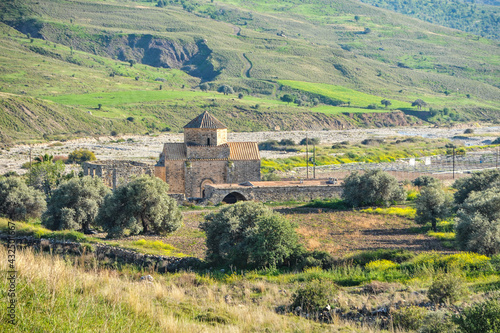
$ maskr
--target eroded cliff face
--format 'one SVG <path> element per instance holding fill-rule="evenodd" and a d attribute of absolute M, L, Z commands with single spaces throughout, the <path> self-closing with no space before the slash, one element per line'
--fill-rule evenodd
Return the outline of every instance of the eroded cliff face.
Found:
<path fill-rule="evenodd" d="M 211 57 L 212 51 L 207 45 L 205 40 L 199 40 L 191 42 L 167 40 L 169 39 L 155 37 L 151 35 L 132 35 L 117 36 L 111 39 L 105 46 L 105 52 L 110 56 L 123 61 L 134 60 L 138 63 L 144 64 L 155 67 L 172 68 L 180 69 L 193 76 L 209 81 L 213 80 L 221 72 L 216 70 L 211 62 Z"/>
<path fill-rule="evenodd" d="M 212 62 L 212 51 L 208 46 L 206 40 L 201 39 L 189 40 L 174 40 L 148 34 L 141 35 L 137 34 L 115 34 L 90 28 L 83 28 L 75 30 L 67 26 L 54 24 L 33 19 L 16 22 L 15 28 L 24 33 L 30 33 L 31 36 L 62 44 L 83 51 L 125 61 L 133 60 L 137 63 L 156 67 L 180 69 L 192 76 L 200 78 L 205 81 L 212 81 L 220 74 L 221 69 L 215 67 Z"/>

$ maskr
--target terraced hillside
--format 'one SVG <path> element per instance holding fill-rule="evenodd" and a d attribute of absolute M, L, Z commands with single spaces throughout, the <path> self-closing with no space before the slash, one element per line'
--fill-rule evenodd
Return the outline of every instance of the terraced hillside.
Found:
<path fill-rule="evenodd" d="M 9 0 L 1 3 L 0 64 L 0 90 L 19 103 L 28 95 L 47 110 L 70 109 L 101 125 L 79 131 L 85 135 L 110 132 L 152 132 L 164 130 L 179 130 L 184 122 L 203 109 L 208 108 L 235 130 L 348 128 L 358 126 L 407 125 L 422 122 L 408 114 L 418 115 L 422 119 L 442 123 L 461 121 L 494 121 L 500 109 L 500 67 L 499 46 L 497 42 L 413 19 L 361 3 L 348 0 L 330 2 L 325 0 L 273 2 L 255 1 L 125 1 Z M 63 129 L 40 130 L 30 137 L 56 133 L 75 135 L 74 128 L 63 125 Z M 15 141 L 22 139 L 10 122 L 4 122 L 1 131 Z M 223 84 L 231 85 L 236 94 L 223 95 L 215 91 Z M 413 113 L 421 106 L 411 106 L 416 99 L 424 100 L 426 114 Z M 293 96 L 295 103 L 281 101 L 285 95 Z M 379 103 L 383 98 L 391 102 L 385 107 Z M 2 108 L 0 113 L 4 119 L 8 109 Z"/>

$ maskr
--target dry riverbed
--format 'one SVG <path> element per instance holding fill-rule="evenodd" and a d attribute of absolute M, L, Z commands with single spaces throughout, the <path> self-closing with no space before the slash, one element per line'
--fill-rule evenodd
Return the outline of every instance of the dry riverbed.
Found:
<path fill-rule="evenodd" d="M 54 156 L 66 156 L 75 149 L 86 148 L 94 152 L 98 160 L 109 160 L 113 159 L 130 160 L 155 163 L 158 158 L 164 143 L 169 142 L 183 142 L 183 134 L 168 133 L 155 136 L 132 136 L 85 138 L 60 143 L 56 142 L 39 144 L 31 146 L 21 145 L 5 150 L 0 150 L 0 175 L 11 170 L 21 174 L 26 171 L 20 168 L 22 164 L 29 161 L 30 149 L 32 157 L 38 156 L 47 153 Z M 260 142 L 272 139 L 274 140 L 291 139 L 298 142 L 306 136 L 319 138 L 322 144 L 328 144 L 345 141 L 358 142 L 367 138 L 381 138 L 399 136 L 419 136 L 429 138 L 451 138 L 463 134 L 464 128 L 399 127 L 395 128 L 361 129 L 326 131 L 287 131 L 265 132 L 251 132 L 229 133 L 229 141 L 253 141 Z M 484 144 L 499 136 L 500 127 L 475 128 L 475 136 L 468 139 L 466 144 Z M 293 156 L 297 153 L 286 153 L 266 151 L 261 151 L 261 158 L 276 158 Z M 123 142 L 115 142 L 120 139 L 126 140 Z"/>

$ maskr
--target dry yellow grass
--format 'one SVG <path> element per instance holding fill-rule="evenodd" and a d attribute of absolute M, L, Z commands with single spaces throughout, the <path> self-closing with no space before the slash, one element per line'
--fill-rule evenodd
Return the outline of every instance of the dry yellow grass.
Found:
<path fill-rule="evenodd" d="M 59 257 L 34 253 L 30 251 L 19 251 L 16 256 L 18 302 L 17 307 L 18 322 L 14 327 L 6 322 L 5 310 L 0 312 L 0 331 L 21 332 L 133 332 L 137 331 L 156 332 L 358 332 L 377 331 L 369 327 L 356 327 L 343 322 L 330 325 L 322 324 L 292 315 L 280 315 L 274 310 L 276 306 L 289 304 L 290 293 L 283 293 L 278 285 L 265 281 L 237 281 L 232 284 L 225 284 L 190 273 L 184 273 L 164 275 L 153 274 L 155 279 L 152 283 L 139 281 L 140 274 L 122 272 L 94 267 L 82 267 L 77 263 L 71 264 Z M 0 269 L 7 270 L 7 260 L 1 260 Z M 7 282 L 5 278 L 1 280 L 0 288 L 5 291 Z M 6 250 L 1 246 L 0 257 L 6 258 Z M 4 308 L 7 300 L 2 298 L 0 305 Z"/>

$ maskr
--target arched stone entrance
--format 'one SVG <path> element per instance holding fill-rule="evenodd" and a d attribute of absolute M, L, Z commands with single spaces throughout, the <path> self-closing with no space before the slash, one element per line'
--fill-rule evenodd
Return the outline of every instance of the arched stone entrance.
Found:
<path fill-rule="evenodd" d="M 227 194 L 222 201 L 223 202 L 229 204 L 233 204 L 239 201 L 244 201 L 248 200 L 240 193 L 236 192 L 232 192 L 228 194 Z"/>
<path fill-rule="evenodd" d="M 212 184 L 216 184 L 215 183 L 212 179 L 205 179 L 201 182 L 200 189 L 201 197 L 204 198 L 206 197 L 206 193 L 205 189 L 206 185 Z"/>

